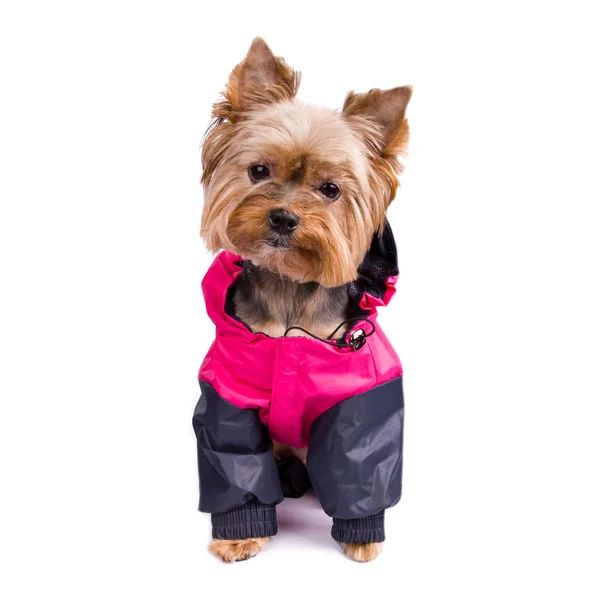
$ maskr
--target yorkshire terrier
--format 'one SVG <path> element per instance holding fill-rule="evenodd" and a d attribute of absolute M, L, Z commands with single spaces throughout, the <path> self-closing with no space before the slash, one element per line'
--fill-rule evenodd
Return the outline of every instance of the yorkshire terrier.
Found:
<path fill-rule="evenodd" d="M 405 113 L 413 89 L 409 86 L 359 93 L 349 92 L 340 112 L 302 103 L 295 98 L 301 75 L 273 54 L 262 38 L 255 38 L 244 60 L 232 70 L 222 99 L 213 105 L 213 120 L 205 135 L 202 151 L 202 180 L 205 202 L 200 231 L 208 249 L 216 253 L 224 249 L 238 258 L 239 275 L 226 300 L 232 313 L 250 332 L 260 332 L 269 338 L 306 337 L 326 342 L 344 338 L 357 314 L 357 303 L 352 301 L 350 285 L 360 277 L 360 266 L 375 241 L 387 225 L 386 210 L 395 196 L 402 167 L 399 157 L 407 150 L 409 131 Z M 225 561 L 239 561 L 254 555 L 267 543 L 268 535 L 240 535 L 239 539 L 215 539 L 210 549 Z M 377 557 L 381 543 L 343 535 L 338 537 L 348 557 L 363 563 Z M 274 435 L 276 458 L 292 456 L 306 464 L 306 450 L 279 443 Z"/>

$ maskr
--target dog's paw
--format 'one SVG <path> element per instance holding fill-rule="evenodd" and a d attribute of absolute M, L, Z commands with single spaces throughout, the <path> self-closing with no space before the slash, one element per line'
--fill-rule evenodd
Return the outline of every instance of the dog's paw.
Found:
<path fill-rule="evenodd" d="M 213 540 L 209 548 L 212 553 L 219 557 L 225 562 L 235 562 L 247 560 L 255 555 L 268 543 L 269 537 L 261 537 L 259 538 L 250 538 L 238 540 L 223 540 L 217 539 Z"/>
<path fill-rule="evenodd" d="M 342 546 L 344 553 L 353 560 L 359 562 L 368 562 L 374 560 L 379 554 L 381 550 L 382 544 L 377 542 L 375 543 L 343 543 Z"/>

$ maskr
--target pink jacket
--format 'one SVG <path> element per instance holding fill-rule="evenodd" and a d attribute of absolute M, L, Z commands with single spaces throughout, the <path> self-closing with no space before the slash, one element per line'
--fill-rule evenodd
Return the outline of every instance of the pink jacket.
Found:
<path fill-rule="evenodd" d="M 297 497 L 312 485 L 326 514 L 333 518 L 332 537 L 343 543 L 381 542 L 385 539 L 384 512 L 401 500 L 402 484 L 404 403 L 402 369 L 399 359 L 376 322 L 377 307 L 387 304 L 392 296 L 397 275 L 396 249 L 389 224 L 377 235 L 358 270 L 358 278 L 347 285 L 350 314 L 357 316 L 343 340 L 325 340 L 301 337 L 272 338 L 262 333 L 254 333 L 234 315 L 232 299 L 236 280 L 242 270 L 240 257 L 226 251 L 218 255 L 202 282 L 208 313 L 216 327 L 216 337 L 199 371 L 200 396 L 194 412 L 193 425 L 197 440 L 201 511 L 211 513 L 214 539 L 235 539 L 271 536 L 277 533 L 276 506 L 285 495 Z M 275 457 L 271 440 L 296 447 L 308 447 L 306 465 L 293 457 Z"/>
<path fill-rule="evenodd" d="M 240 408 L 258 409 L 261 421 L 266 425 L 272 440 L 295 447 L 307 447 L 310 427 L 314 420 L 334 405 L 403 375 L 400 360 L 380 327 L 376 326 L 364 345 L 356 350 L 351 346 L 305 337 L 287 337 L 273 338 L 263 333 L 254 333 L 243 323 L 226 311 L 228 291 L 242 270 L 241 257 L 225 250 L 217 256 L 203 280 L 202 286 L 208 314 L 216 327 L 216 337 L 200 368 L 199 381 L 209 383 L 222 398 Z M 381 281 L 373 281 L 373 273 L 362 274 L 353 285 L 358 305 L 368 319 L 376 323 L 377 307 L 387 305 L 394 293 L 397 275 L 388 275 Z M 373 327 L 366 321 L 355 322 L 345 337 L 347 343 L 363 332 L 369 333 Z"/>

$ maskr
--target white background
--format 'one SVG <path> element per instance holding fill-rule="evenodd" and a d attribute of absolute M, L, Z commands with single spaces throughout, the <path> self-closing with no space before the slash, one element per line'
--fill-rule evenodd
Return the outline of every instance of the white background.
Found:
<path fill-rule="evenodd" d="M 598 32 L 591 2 L 298 2 L 3 2 L 0 12 L 0 250 L 1 254 L 0 595 L 3 599 L 38 598 L 77 599 L 295 597 L 506 598 L 599 598 L 599 305 L 599 145 Z M 412 84 L 416 89 L 408 113 L 412 130 L 411 153 L 399 195 L 389 214 L 398 241 L 401 273 L 398 296 L 380 318 L 404 363 L 407 410 L 403 501 L 388 515 L 388 540 L 380 559 L 364 566 L 345 559 L 329 535 L 329 523 L 312 498 L 285 502 L 280 509 L 281 532 L 264 553 L 245 563 L 226 566 L 207 553 L 209 518 L 196 512 L 197 492 L 195 446 L 190 419 L 198 395 L 196 373 L 214 332 L 203 308 L 199 282 L 211 259 L 198 237 L 201 205 L 199 144 L 214 100 L 257 33 L 304 76 L 299 98 L 339 108 L 347 91 Z"/>

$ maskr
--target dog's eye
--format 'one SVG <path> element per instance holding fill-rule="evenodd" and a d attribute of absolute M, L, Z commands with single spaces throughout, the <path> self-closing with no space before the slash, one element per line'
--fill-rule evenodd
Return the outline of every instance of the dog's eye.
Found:
<path fill-rule="evenodd" d="M 336 199 L 339 195 L 340 191 L 338 186 L 332 182 L 328 182 L 324 184 L 318 189 L 322 195 L 329 199 Z"/>
<path fill-rule="evenodd" d="M 260 164 L 250 166 L 249 171 L 249 175 L 252 181 L 256 182 L 261 181 L 266 179 L 270 176 L 270 172 L 267 166 Z"/>

